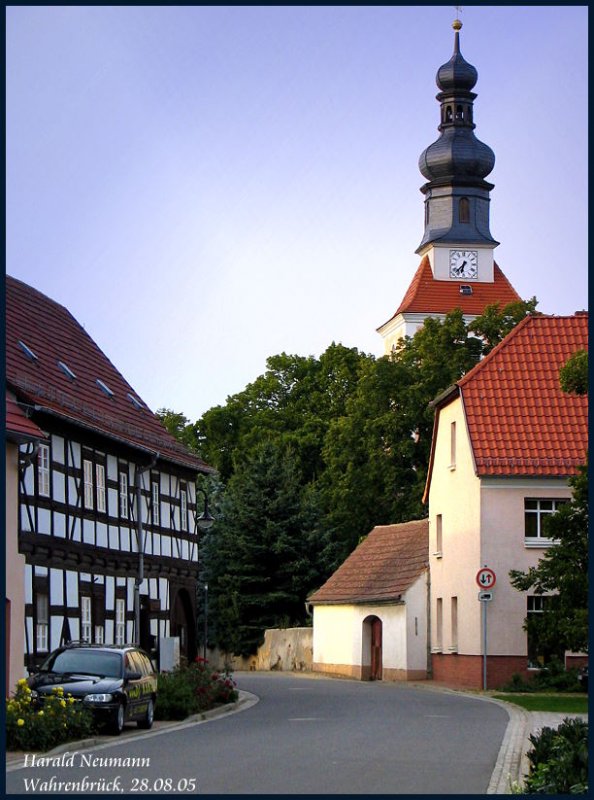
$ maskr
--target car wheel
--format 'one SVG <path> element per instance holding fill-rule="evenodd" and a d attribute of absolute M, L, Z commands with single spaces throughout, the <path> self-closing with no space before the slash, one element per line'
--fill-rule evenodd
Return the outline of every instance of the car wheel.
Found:
<path fill-rule="evenodd" d="M 144 717 L 137 723 L 139 728 L 145 729 L 149 729 L 152 727 L 154 719 L 154 702 L 151 697 L 148 701 L 147 708 Z"/>
<path fill-rule="evenodd" d="M 119 704 L 111 726 L 111 732 L 115 735 L 120 735 L 123 731 L 125 719 L 125 705 L 122 701 Z"/>

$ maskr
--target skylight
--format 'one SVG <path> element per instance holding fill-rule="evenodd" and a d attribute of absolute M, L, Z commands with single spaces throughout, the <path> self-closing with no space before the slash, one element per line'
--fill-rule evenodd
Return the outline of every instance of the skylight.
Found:
<path fill-rule="evenodd" d="M 58 360 L 57 364 L 61 371 L 70 379 L 74 381 L 76 377 L 75 373 L 63 362 Z"/>
<path fill-rule="evenodd" d="M 34 362 L 38 361 L 38 356 L 22 341 L 18 339 L 18 344 L 29 359 Z"/>
<path fill-rule="evenodd" d="M 100 379 L 96 379 L 96 383 L 99 387 L 108 397 L 112 397 L 114 396 L 114 392 L 101 380 Z"/>
<path fill-rule="evenodd" d="M 140 410 L 144 408 L 144 407 L 141 401 L 132 394 L 128 393 L 128 397 L 136 409 Z"/>

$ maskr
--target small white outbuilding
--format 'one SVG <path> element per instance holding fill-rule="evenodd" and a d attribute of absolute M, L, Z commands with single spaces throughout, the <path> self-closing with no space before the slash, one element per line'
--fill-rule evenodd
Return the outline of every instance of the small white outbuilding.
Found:
<path fill-rule="evenodd" d="M 427 678 L 428 662 L 427 610 L 428 604 L 428 520 L 420 520 L 405 523 L 375 527 L 323 586 L 307 599 L 313 610 L 313 670 L 365 680 L 418 680 Z"/>

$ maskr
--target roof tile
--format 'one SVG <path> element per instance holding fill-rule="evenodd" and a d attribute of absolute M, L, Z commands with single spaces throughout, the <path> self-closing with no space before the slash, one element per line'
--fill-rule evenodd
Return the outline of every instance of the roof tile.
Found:
<path fill-rule="evenodd" d="M 496 263 L 494 265 L 494 282 L 488 283 L 473 281 L 458 281 L 436 280 L 433 276 L 428 255 L 425 254 L 400 305 L 391 319 L 402 313 L 408 312 L 445 314 L 459 307 L 466 315 L 480 316 L 488 305 L 499 303 L 503 306 L 521 299 Z M 464 295 L 460 293 L 460 285 L 472 285 L 472 294 Z"/>
<path fill-rule="evenodd" d="M 309 597 L 308 601 L 314 604 L 389 602 L 397 601 L 427 567 L 428 561 L 428 519 L 375 527 L 363 541 L 333 574 L 323 586 Z"/>
<path fill-rule="evenodd" d="M 145 406 L 139 409 L 128 396 L 137 394 L 106 356 L 66 308 L 19 280 L 6 275 L 6 372 L 7 384 L 20 400 L 40 407 L 47 412 L 143 451 L 158 452 L 162 458 L 194 470 L 209 472 L 213 470 L 178 442 L 164 427 L 158 417 Z M 114 392 L 111 397 L 104 393 L 96 382 L 99 378 Z M 76 377 L 72 380 L 58 365 L 58 361 L 64 362 Z M 23 342 L 36 355 L 34 359 L 26 355 L 18 341 Z"/>
<path fill-rule="evenodd" d="M 575 473 L 578 466 L 585 462 L 588 443 L 588 398 L 562 392 L 559 382 L 559 370 L 575 352 L 588 348 L 588 315 L 581 314 L 569 317 L 536 315 L 527 317 L 483 360 L 457 383 L 462 392 L 470 439 L 479 475 L 567 476 Z"/>

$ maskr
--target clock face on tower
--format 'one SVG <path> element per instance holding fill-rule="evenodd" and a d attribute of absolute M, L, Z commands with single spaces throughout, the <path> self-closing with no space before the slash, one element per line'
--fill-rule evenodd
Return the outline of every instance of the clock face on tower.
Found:
<path fill-rule="evenodd" d="M 478 275 L 478 251 L 474 250 L 450 250 L 449 257 L 449 274 L 451 278 L 477 279 Z"/>

